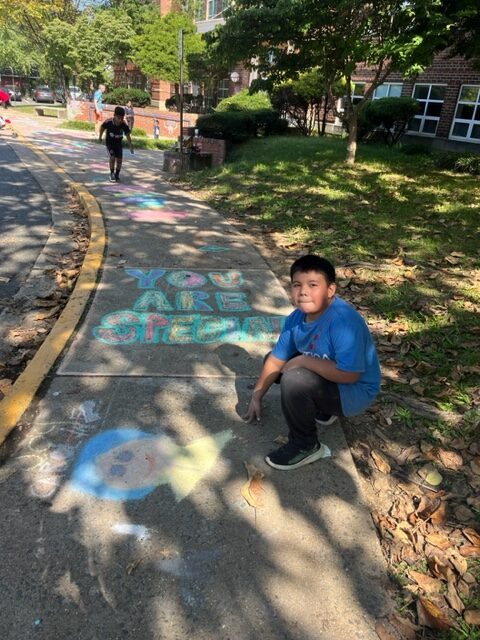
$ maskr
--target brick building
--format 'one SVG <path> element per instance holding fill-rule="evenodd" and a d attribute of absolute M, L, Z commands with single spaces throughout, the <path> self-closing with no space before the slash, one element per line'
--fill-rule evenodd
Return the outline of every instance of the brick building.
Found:
<path fill-rule="evenodd" d="M 422 73 L 413 78 L 403 78 L 399 73 L 392 73 L 386 82 L 375 90 L 373 99 L 396 96 L 414 97 L 420 105 L 420 111 L 410 123 L 406 135 L 411 141 L 428 143 L 437 148 L 447 148 L 480 153 L 480 131 L 480 70 L 475 70 L 470 62 L 460 57 L 451 57 L 445 52 L 435 56 L 433 63 Z M 361 100 L 362 96 L 374 75 L 370 69 L 358 69 L 354 77 L 355 83 L 354 101 Z M 340 127 L 341 123 L 336 119 L 333 129 Z"/>
<path fill-rule="evenodd" d="M 128 86 L 146 89 L 150 91 L 153 105 L 164 109 L 166 100 L 178 92 L 178 85 L 159 79 L 147 79 L 132 62 L 127 61 L 118 64 L 115 68 L 114 85 L 119 86 Z M 212 95 L 207 96 L 208 102 L 213 104 L 222 99 L 236 93 L 250 84 L 250 72 L 239 65 L 231 69 L 227 77 L 220 79 Z M 203 0 L 198 5 L 196 16 L 196 24 L 198 32 L 202 34 L 214 29 L 218 25 L 224 23 L 223 12 L 228 0 Z M 175 0 L 157 0 L 159 7 L 160 14 L 164 15 L 170 11 Z M 201 88 L 189 82 L 184 88 L 185 93 L 196 95 L 201 92 Z"/>

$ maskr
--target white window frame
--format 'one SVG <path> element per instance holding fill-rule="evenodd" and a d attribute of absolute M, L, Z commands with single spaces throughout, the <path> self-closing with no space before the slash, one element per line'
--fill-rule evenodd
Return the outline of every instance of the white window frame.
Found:
<path fill-rule="evenodd" d="M 217 18 L 221 12 L 217 11 L 220 5 L 220 0 L 208 0 L 207 9 L 207 20 Z"/>
<path fill-rule="evenodd" d="M 440 116 L 426 116 L 425 113 L 429 103 L 434 103 L 444 105 L 445 99 L 440 100 L 430 99 L 432 87 L 446 87 L 446 83 L 431 83 L 421 82 L 415 84 L 412 90 L 412 98 L 417 101 L 425 104 L 424 115 L 416 115 L 412 118 L 415 120 L 421 119 L 421 123 L 420 130 L 412 130 L 408 129 L 406 133 L 412 135 L 432 138 L 436 137 Z M 427 99 L 417 99 L 414 95 L 417 86 L 428 86 L 429 88 Z M 425 120 L 436 120 L 437 124 L 434 132 L 423 132 L 422 130 Z"/>
<path fill-rule="evenodd" d="M 372 100 L 376 100 L 388 97 L 393 97 L 389 94 L 391 94 L 392 87 L 400 87 L 400 95 L 398 96 L 393 96 L 396 97 L 400 97 L 403 89 L 403 83 L 399 82 L 388 82 L 382 84 L 375 88 L 373 95 Z M 377 90 L 381 87 L 387 87 L 387 91 L 386 95 L 382 96 L 377 96 Z"/>
<path fill-rule="evenodd" d="M 480 139 L 472 138 L 471 136 L 472 130 L 474 126 L 480 126 L 480 121 L 472 119 L 469 120 L 455 117 L 454 114 L 452 120 L 449 139 L 476 144 L 480 144 Z M 457 102 L 455 107 L 455 115 L 460 104 L 474 105 L 474 116 L 477 109 L 480 109 L 480 84 L 463 84 L 460 89 Z M 460 99 L 464 87 L 477 87 L 477 97 L 476 102 L 473 102 Z M 454 128 L 456 123 L 463 124 L 461 123 L 468 124 L 468 129 L 467 136 L 461 137 L 463 136 L 453 135 Z"/>
<path fill-rule="evenodd" d="M 230 83 L 229 78 L 224 78 L 218 82 L 217 89 L 218 100 L 219 102 L 224 99 L 228 97 L 229 97 L 230 93 L 229 94 Z"/>
<path fill-rule="evenodd" d="M 354 105 L 360 101 L 364 99 L 364 95 L 367 83 L 365 82 L 355 82 L 353 87 L 352 94 L 352 102 Z M 338 113 L 343 113 L 345 110 L 343 105 L 345 97 L 338 99 L 336 107 Z M 343 122 L 339 116 L 335 116 L 335 121 L 334 125 L 337 127 L 343 126 Z M 360 86 L 363 88 L 363 92 L 356 95 L 356 88 Z"/>

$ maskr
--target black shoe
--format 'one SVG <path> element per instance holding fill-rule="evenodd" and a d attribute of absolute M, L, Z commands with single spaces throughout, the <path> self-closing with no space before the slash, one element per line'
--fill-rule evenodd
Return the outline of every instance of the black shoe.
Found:
<path fill-rule="evenodd" d="M 119 174 L 120 173 L 115 173 L 115 181 L 118 182 L 120 181 Z"/>
<path fill-rule="evenodd" d="M 329 426 L 333 424 L 338 418 L 338 416 L 325 414 L 318 414 L 315 419 L 315 422 L 317 426 Z"/>
<path fill-rule="evenodd" d="M 110 181 L 112 182 L 116 182 L 116 178 L 114 172 L 111 172 L 110 175 Z"/>
<path fill-rule="evenodd" d="M 311 463 L 321 458 L 330 457 L 331 453 L 330 449 L 324 445 L 317 442 L 314 447 L 308 450 L 302 450 L 289 443 L 284 445 L 275 451 L 267 455 L 265 458 L 266 463 L 275 469 L 284 470 L 292 470 Z"/>

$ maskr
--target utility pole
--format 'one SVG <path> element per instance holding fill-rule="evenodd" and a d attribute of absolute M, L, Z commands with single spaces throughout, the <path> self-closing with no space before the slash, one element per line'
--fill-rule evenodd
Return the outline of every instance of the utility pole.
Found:
<path fill-rule="evenodd" d="M 180 155 L 181 169 L 183 170 L 184 166 L 183 139 L 183 119 L 184 97 L 183 69 L 183 29 L 179 29 L 179 39 L 178 52 L 179 66 L 180 98 Z"/>

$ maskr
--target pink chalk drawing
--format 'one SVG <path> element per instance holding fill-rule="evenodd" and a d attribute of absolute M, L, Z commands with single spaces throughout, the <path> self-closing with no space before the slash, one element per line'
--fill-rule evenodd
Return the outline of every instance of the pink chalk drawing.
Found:
<path fill-rule="evenodd" d="M 144 210 L 129 211 L 127 215 L 131 219 L 137 221 L 153 222 L 168 219 L 180 219 L 188 217 L 188 213 L 183 211 L 175 211 L 164 209 L 146 209 Z"/>

